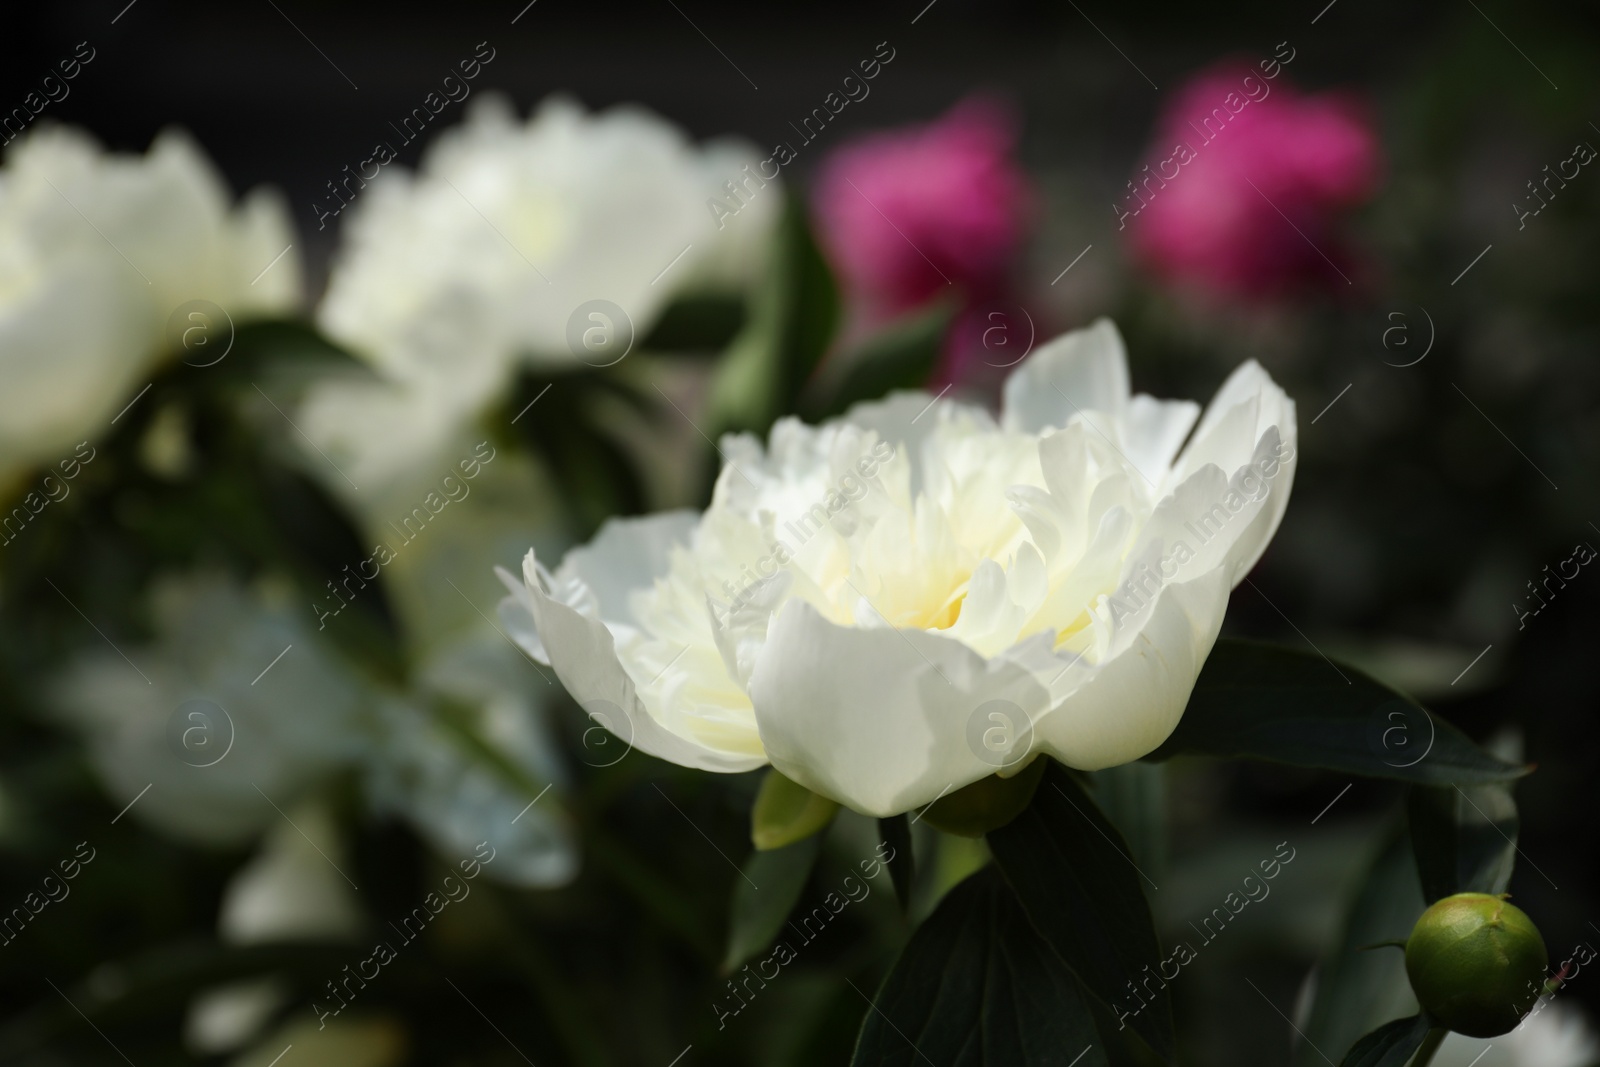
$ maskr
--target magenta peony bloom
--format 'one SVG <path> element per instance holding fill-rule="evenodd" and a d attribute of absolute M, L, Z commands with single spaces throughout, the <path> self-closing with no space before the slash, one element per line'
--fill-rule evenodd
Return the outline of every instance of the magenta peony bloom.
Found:
<path fill-rule="evenodd" d="M 820 167 L 813 200 L 822 243 L 840 276 L 870 321 L 907 311 L 955 285 L 969 301 L 992 297 L 1005 290 L 1032 200 L 1030 186 L 1012 157 L 1016 129 L 1008 110 L 990 100 L 967 100 L 933 123 L 865 136 L 839 148 Z"/>
<path fill-rule="evenodd" d="M 1144 163 L 1114 208 L 1141 262 L 1167 279 L 1217 294 L 1263 298 L 1310 286 L 1349 284 L 1356 268 L 1340 234 L 1341 213 L 1371 198 L 1383 164 L 1377 135 L 1363 103 L 1343 93 L 1300 95 L 1273 63 L 1274 78 L 1232 60 L 1200 73 L 1178 92 L 1161 117 Z"/>

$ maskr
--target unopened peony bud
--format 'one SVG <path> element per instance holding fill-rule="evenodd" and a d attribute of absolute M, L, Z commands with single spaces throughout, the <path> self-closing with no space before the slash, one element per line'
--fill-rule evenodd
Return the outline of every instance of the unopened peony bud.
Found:
<path fill-rule="evenodd" d="M 1418 920 L 1404 948 L 1408 978 L 1421 1006 L 1444 1027 L 1469 1036 L 1487 1038 L 1510 1032 L 1533 1006 L 1543 989 L 1548 959 L 1542 936 L 1526 914 L 1499 896 L 1477 893 L 1460 893 L 1435 902 Z"/>

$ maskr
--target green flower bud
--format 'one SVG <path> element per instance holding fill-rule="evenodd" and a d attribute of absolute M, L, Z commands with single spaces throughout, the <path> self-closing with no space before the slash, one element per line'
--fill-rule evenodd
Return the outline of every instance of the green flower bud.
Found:
<path fill-rule="evenodd" d="M 1005 825 L 1017 817 L 1028 805 L 1045 769 L 1046 757 L 1035 757 L 1028 766 L 1007 778 L 991 775 L 938 799 L 925 809 L 922 818 L 938 829 L 955 835 L 975 838 Z"/>
<path fill-rule="evenodd" d="M 1462 1034 L 1482 1039 L 1511 1031 L 1535 1003 L 1543 990 L 1548 960 L 1542 936 L 1526 914 L 1499 896 L 1477 893 L 1460 893 L 1435 902 L 1418 920 L 1405 946 L 1406 971 L 1421 1007 L 1440 1024 Z"/>

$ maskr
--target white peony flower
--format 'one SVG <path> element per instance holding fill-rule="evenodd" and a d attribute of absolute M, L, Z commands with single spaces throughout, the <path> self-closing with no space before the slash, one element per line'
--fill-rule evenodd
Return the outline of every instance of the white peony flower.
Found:
<path fill-rule="evenodd" d="M 740 173 L 758 154 L 738 141 L 722 140 L 697 148 L 678 129 L 648 112 L 624 107 L 589 115 L 569 99 L 551 98 L 524 124 L 504 98 L 487 93 L 468 106 L 466 123 L 441 135 L 414 176 L 390 165 L 369 186 L 356 190 L 318 321 L 327 332 L 383 372 L 382 380 L 331 378 L 312 388 L 296 422 L 362 491 L 393 489 L 456 445 L 479 414 L 508 388 L 517 365 L 583 367 L 568 341 L 568 321 L 585 302 L 605 299 L 624 310 L 635 341 L 644 336 L 672 296 L 687 289 L 730 288 L 753 278 L 782 202 L 782 189 Z M 734 223 L 719 228 L 706 202 L 741 180 L 750 202 Z M 610 355 L 584 356 L 591 365 L 609 365 Z M 627 324 L 612 322 L 620 344 Z M 329 484 L 342 495 L 346 486 L 340 478 Z"/>
<path fill-rule="evenodd" d="M 469 635 L 416 656 L 419 677 L 406 693 L 382 689 L 358 671 L 310 623 L 314 613 L 268 582 L 250 589 L 221 574 L 161 577 L 153 592 L 156 639 L 149 645 L 97 649 L 73 661 L 53 688 L 54 707 L 83 734 L 92 762 L 113 798 L 135 801 L 128 815 L 182 838 L 213 844 L 241 843 L 285 822 L 288 813 L 346 775 L 359 775 L 374 810 L 402 815 L 450 862 L 470 853 L 485 838 L 501 853 L 489 876 L 523 887 L 561 885 L 576 874 L 576 848 L 558 797 L 547 797 L 527 812 L 528 792 L 561 776 L 543 720 L 539 691 L 518 687 L 527 661 L 500 636 Z M 285 930 L 301 912 L 293 899 L 259 888 L 238 899 L 223 930 L 246 940 Z M 435 719 L 429 708 L 445 700 L 522 778 L 511 785 Z M 321 917 L 336 926 L 344 920 L 325 908 Z"/>
<path fill-rule="evenodd" d="M 297 258 L 291 253 L 272 263 L 292 242 L 286 212 L 278 198 L 257 192 L 233 210 L 227 188 L 192 140 L 176 131 L 161 134 L 144 157 L 107 154 L 82 131 L 48 126 L 18 140 L 0 171 L 0 481 L 29 465 L 52 462 L 79 440 L 99 437 L 169 346 L 166 332 L 169 316 L 188 301 L 209 300 L 238 322 L 256 314 L 287 310 L 297 301 L 300 286 Z"/>
<path fill-rule="evenodd" d="M 93 649 L 69 664 L 54 689 L 55 706 L 81 730 L 94 765 L 113 797 L 135 802 L 128 816 L 192 840 L 220 844 L 244 841 L 282 820 L 285 810 L 358 758 L 366 746 L 369 697 L 362 679 L 316 637 L 308 611 L 283 588 L 250 589 L 218 574 L 158 578 L 152 593 L 156 639 L 148 645 Z"/>
<path fill-rule="evenodd" d="M 396 364 L 376 379 L 370 372 L 326 374 L 311 385 L 294 421 L 314 446 L 303 450 L 310 471 L 357 512 L 376 512 L 393 505 L 424 482 L 449 472 L 457 459 L 484 437 L 475 427 L 483 408 L 509 384 L 487 314 L 457 303 L 417 327 L 385 352 Z"/>
<path fill-rule="evenodd" d="M 1104 321 L 1044 346 L 1010 376 L 999 422 L 980 409 L 919 394 L 899 394 L 814 428 L 788 418 L 774 426 L 767 450 L 749 436 L 730 436 L 710 509 L 611 522 L 551 574 L 530 552 L 500 611 L 510 633 L 557 674 L 589 713 L 638 749 L 683 765 L 732 773 L 769 764 L 800 784 L 866 814 L 882 816 L 905 811 L 994 772 L 1013 773 L 1039 752 L 1082 770 L 1113 766 L 1147 755 L 1173 731 L 1219 630 L 1230 592 L 1260 557 L 1283 515 L 1295 467 L 1295 406 L 1256 363 L 1244 363 L 1226 382 L 1202 419 L 1197 404 L 1130 395 L 1125 353 L 1116 328 Z"/>
<path fill-rule="evenodd" d="M 753 217 L 720 230 L 705 203 L 758 158 L 755 151 L 721 142 L 697 150 L 677 128 L 639 108 L 618 108 L 591 116 L 567 98 L 550 98 L 523 124 L 503 97 L 486 95 L 469 105 L 464 125 L 447 131 L 429 149 L 416 176 L 388 169 L 357 193 L 320 316 L 324 329 L 403 382 L 431 381 L 453 394 L 497 385 L 519 358 L 554 366 L 578 364 L 567 340 L 568 321 L 580 304 L 601 298 L 620 306 L 641 337 L 678 288 L 693 279 L 727 275 L 729 265 L 748 261 L 742 250 L 776 219 L 782 191 L 748 182 Z M 472 342 L 453 350 L 416 340 L 438 320 L 471 322 Z"/>

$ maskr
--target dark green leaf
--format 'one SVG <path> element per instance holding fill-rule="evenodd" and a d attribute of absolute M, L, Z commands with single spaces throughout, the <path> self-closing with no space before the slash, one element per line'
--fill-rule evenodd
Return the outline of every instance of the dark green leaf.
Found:
<path fill-rule="evenodd" d="M 1406 838 L 1397 825 L 1391 829 L 1347 907 L 1338 943 L 1319 961 L 1315 999 L 1303 1031 L 1309 1044 L 1297 1045 L 1292 1067 L 1326 1067 L 1320 1050 L 1337 1057 L 1380 1022 L 1417 1008 L 1406 977 L 1402 952 L 1394 947 L 1368 948 L 1381 942 L 1406 939 L 1425 905 Z"/>
<path fill-rule="evenodd" d="M 1363 1037 L 1350 1051 L 1341 1062 L 1341 1067 L 1403 1067 L 1425 1040 L 1431 1027 L 1427 1019 L 1419 1015 L 1390 1022 Z"/>
<path fill-rule="evenodd" d="M 1103 1048 L 1080 984 L 1030 925 L 1014 894 L 995 870 L 987 867 L 953 889 L 911 938 L 867 1012 L 851 1067 L 994 1067 L 1106 1067 Z"/>
<path fill-rule="evenodd" d="M 699 352 L 720 352 L 731 342 L 745 322 L 744 301 L 739 296 L 714 294 L 681 296 L 669 304 L 640 344 L 643 350 L 654 352 L 676 351 Z"/>
<path fill-rule="evenodd" d="M 753 298 L 749 320 L 729 349 L 713 383 L 711 400 L 713 435 L 730 429 L 764 433 L 779 416 L 795 410 L 800 391 L 832 341 L 838 319 L 838 294 L 830 271 L 812 237 L 801 201 L 793 196 L 788 200 L 774 242 L 771 265 L 763 285 Z"/>
<path fill-rule="evenodd" d="M 245 374 L 254 373 L 263 361 L 304 360 L 319 364 L 324 373 L 329 369 L 364 370 L 367 366 L 323 334 L 312 324 L 305 320 L 257 320 L 241 324 L 238 328 L 233 350 L 214 366 Z M 207 359 L 216 357 L 189 356 L 188 365 L 200 370 Z"/>
<path fill-rule="evenodd" d="M 909 909 L 914 873 L 914 866 L 910 826 L 906 814 L 878 819 L 880 839 L 892 849 L 888 866 L 897 897 L 903 910 Z"/>
<path fill-rule="evenodd" d="M 1099 1001 L 1085 992 L 1083 999 L 1090 1010 L 1100 1038 L 1100 1048 L 1105 1056 L 1108 1067 L 1148 1067 L 1151 1062 L 1150 1054 L 1143 1042 L 1135 1039 L 1131 1030 L 1119 1023 L 1115 1014 Z"/>
<path fill-rule="evenodd" d="M 782 848 L 753 852 L 743 867 L 743 877 L 735 881 L 727 952 L 723 962 L 723 972 L 732 972 L 747 960 L 766 949 L 774 940 L 798 900 L 818 857 L 824 835 L 814 834 Z"/>
<path fill-rule="evenodd" d="M 1165 1061 L 1171 1061 L 1174 1045 L 1170 998 L 1160 989 L 1150 989 L 1148 1007 L 1138 1008 L 1127 987 L 1158 969 L 1163 958 L 1143 889 L 1145 877 L 1136 867 L 1121 836 L 1067 770 L 1051 761 L 1029 807 L 1013 821 L 988 835 L 988 844 L 1008 882 L 1015 890 L 1033 924 L 1090 991 L 1117 1014 L 1127 1013 L 1133 1027 Z"/>
<path fill-rule="evenodd" d="M 1316 653 L 1236 640 L 1219 640 L 1206 662 L 1186 710 L 1172 736 L 1148 758 L 1160 760 L 1179 755 L 1258 759 L 1430 785 L 1483 783 L 1515 779 L 1528 769 L 1503 761 L 1480 749 L 1465 735 L 1408 698 L 1349 666 L 1335 666 Z"/>
<path fill-rule="evenodd" d="M 1501 893 L 1507 890 L 1515 862 L 1519 817 L 1510 789 L 1501 785 L 1461 787 L 1411 787 L 1407 807 L 1412 845 L 1425 900 L 1432 902 L 1459 892 Z"/>
<path fill-rule="evenodd" d="M 603 370 L 587 370 L 548 380 L 525 374 L 505 412 L 511 434 L 542 457 L 576 522 L 579 538 L 590 535 L 607 517 L 644 512 L 647 497 L 638 461 L 606 426 L 602 400 L 622 400 L 637 408 L 638 399 Z"/>
<path fill-rule="evenodd" d="M 1163 764 L 1136 761 L 1095 772 L 1091 776 L 1094 797 L 1107 818 L 1119 829 L 1129 846 L 1129 854 L 1152 879 L 1160 878 L 1165 867 L 1168 846 L 1166 768 Z"/>
<path fill-rule="evenodd" d="M 893 390 L 919 388 L 925 383 L 937 363 L 955 309 L 953 304 L 944 303 L 901 317 L 851 351 L 831 358 L 807 396 L 802 411 L 809 422 L 840 414 L 859 401 L 876 399 Z"/>

